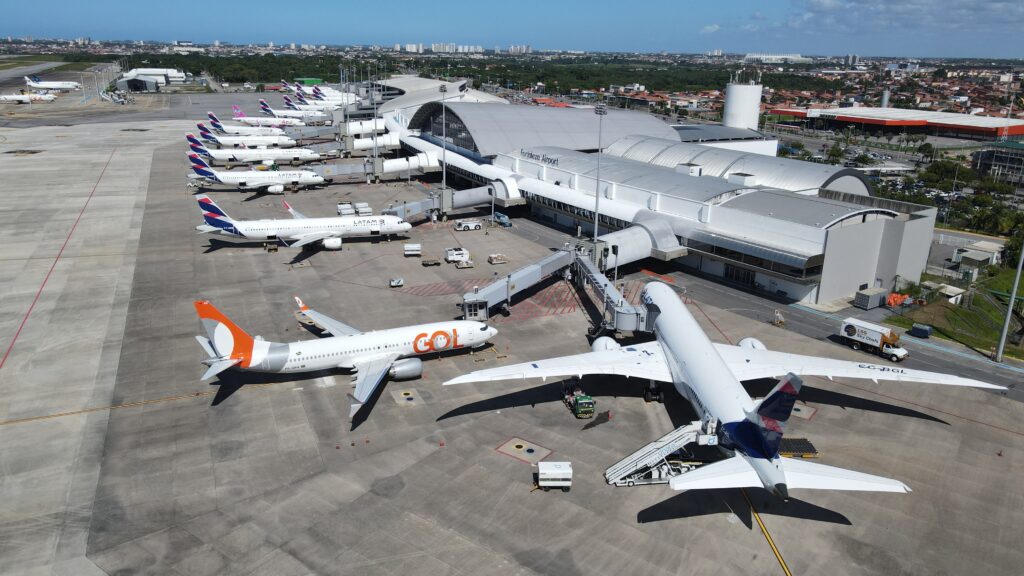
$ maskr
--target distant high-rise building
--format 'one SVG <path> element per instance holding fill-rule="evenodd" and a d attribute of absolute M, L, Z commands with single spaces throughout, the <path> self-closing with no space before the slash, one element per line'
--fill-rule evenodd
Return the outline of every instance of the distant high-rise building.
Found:
<path fill-rule="evenodd" d="M 847 54 L 844 60 L 844 64 L 847 66 L 854 66 L 858 65 L 859 61 L 859 56 L 855 54 Z"/>
<path fill-rule="evenodd" d="M 756 62 L 776 64 L 785 63 L 807 63 L 812 61 L 812 59 L 804 57 L 799 54 L 786 54 L 764 53 L 749 53 L 744 56 L 744 61 L 749 62 Z"/>
<path fill-rule="evenodd" d="M 220 46 L 220 41 L 218 40 L 214 40 L 213 43 L 213 47 L 215 48 L 219 48 Z"/>
<path fill-rule="evenodd" d="M 274 48 L 274 44 L 271 40 L 270 42 L 268 42 L 267 46 L 269 49 L 273 49 Z"/>
<path fill-rule="evenodd" d="M 295 50 L 296 48 L 296 44 L 293 42 L 289 44 L 289 49 L 291 50 Z"/>
<path fill-rule="evenodd" d="M 532 49 L 530 45 L 510 45 L 508 51 L 509 55 L 523 55 L 532 53 Z"/>

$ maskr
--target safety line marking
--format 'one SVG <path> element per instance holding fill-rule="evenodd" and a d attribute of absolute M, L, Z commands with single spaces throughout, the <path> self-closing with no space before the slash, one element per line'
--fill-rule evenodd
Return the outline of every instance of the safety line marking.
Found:
<path fill-rule="evenodd" d="M 767 542 L 772 550 L 783 571 L 786 576 L 793 576 L 787 565 L 762 519 L 760 515 L 754 506 L 746 490 L 741 488 L 740 491 L 747 503 L 751 512 Z"/>
<path fill-rule="evenodd" d="M 56 266 L 60 260 L 68 244 L 92 198 L 110 163 L 117 148 L 115 147 L 111 152 L 92 189 L 68 233 L 66 238 L 53 261 L 21 322 L 3 356 L 0 360 L 0 371 L 3 368 L 31 314 L 50 278 Z"/>

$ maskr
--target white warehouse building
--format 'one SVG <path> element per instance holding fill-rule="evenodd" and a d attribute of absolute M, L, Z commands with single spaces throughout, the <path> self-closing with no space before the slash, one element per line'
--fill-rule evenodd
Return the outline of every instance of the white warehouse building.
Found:
<path fill-rule="evenodd" d="M 869 183 L 858 172 L 847 169 L 677 141 L 672 129 L 647 114 L 610 110 L 602 122 L 600 184 L 597 179 L 598 121 L 592 110 L 456 102 L 445 104 L 448 170 L 478 184 L 495 184 L 496 194 L 509 204 L 525 201 L 533 214 L 561 228 L 589 230 L 592 225 L 595 190 L 600 192 L 601 234 L 632 228 L 636 232 L 613 234 L 622 245 L 618 249 L 623 262 L 665 254 L 683 267 L 797 301 L 819 304 L 853 296 L 857 290 L 872 287 L 897 288 L 900 280 L 918 282 L 925 267 L 936 209 L 872 197 Z M 401 141 L 418 151 L 441 150 L 441 103 L 424 104 L 410 121 Z"/>

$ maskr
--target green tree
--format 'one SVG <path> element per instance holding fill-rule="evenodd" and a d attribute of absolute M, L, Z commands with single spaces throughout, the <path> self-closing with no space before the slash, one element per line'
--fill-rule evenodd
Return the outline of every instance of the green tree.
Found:
<path fill-rule="evenodd" d="M 934 146 L 931 144 L 926 142 L 917 147 L 917 152 L 921 155 L 922 161 L 926 158 L 934 158 Z"/>

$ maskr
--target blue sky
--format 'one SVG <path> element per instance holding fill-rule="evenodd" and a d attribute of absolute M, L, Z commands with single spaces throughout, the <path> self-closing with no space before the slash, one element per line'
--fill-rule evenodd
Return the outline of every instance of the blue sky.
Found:
<path fill-rule="evenodd" d="M 151 0 L 49 0 L 43 4 L 21 1 L 4 3 L 0 35 L 71 38 L 88 35 L 96 39 L 186 40 L 250 43 L 376 44 L 450 42 L 490 47 L 524 43 L 536 48 L 658 52 L 701 52 L 718 48 L 728 52 L 791 52 L 826 55 L 852 53 L 868 55 L 1024 57 L 1024 0 L 959 2 L 931 0 L 755 0 L 608 2 L 602 0 L 426 1 L 392 0 L 335 1 L 309 0 L 301 2 L 250 0 L 243 2 L 159 2 Z"/>

